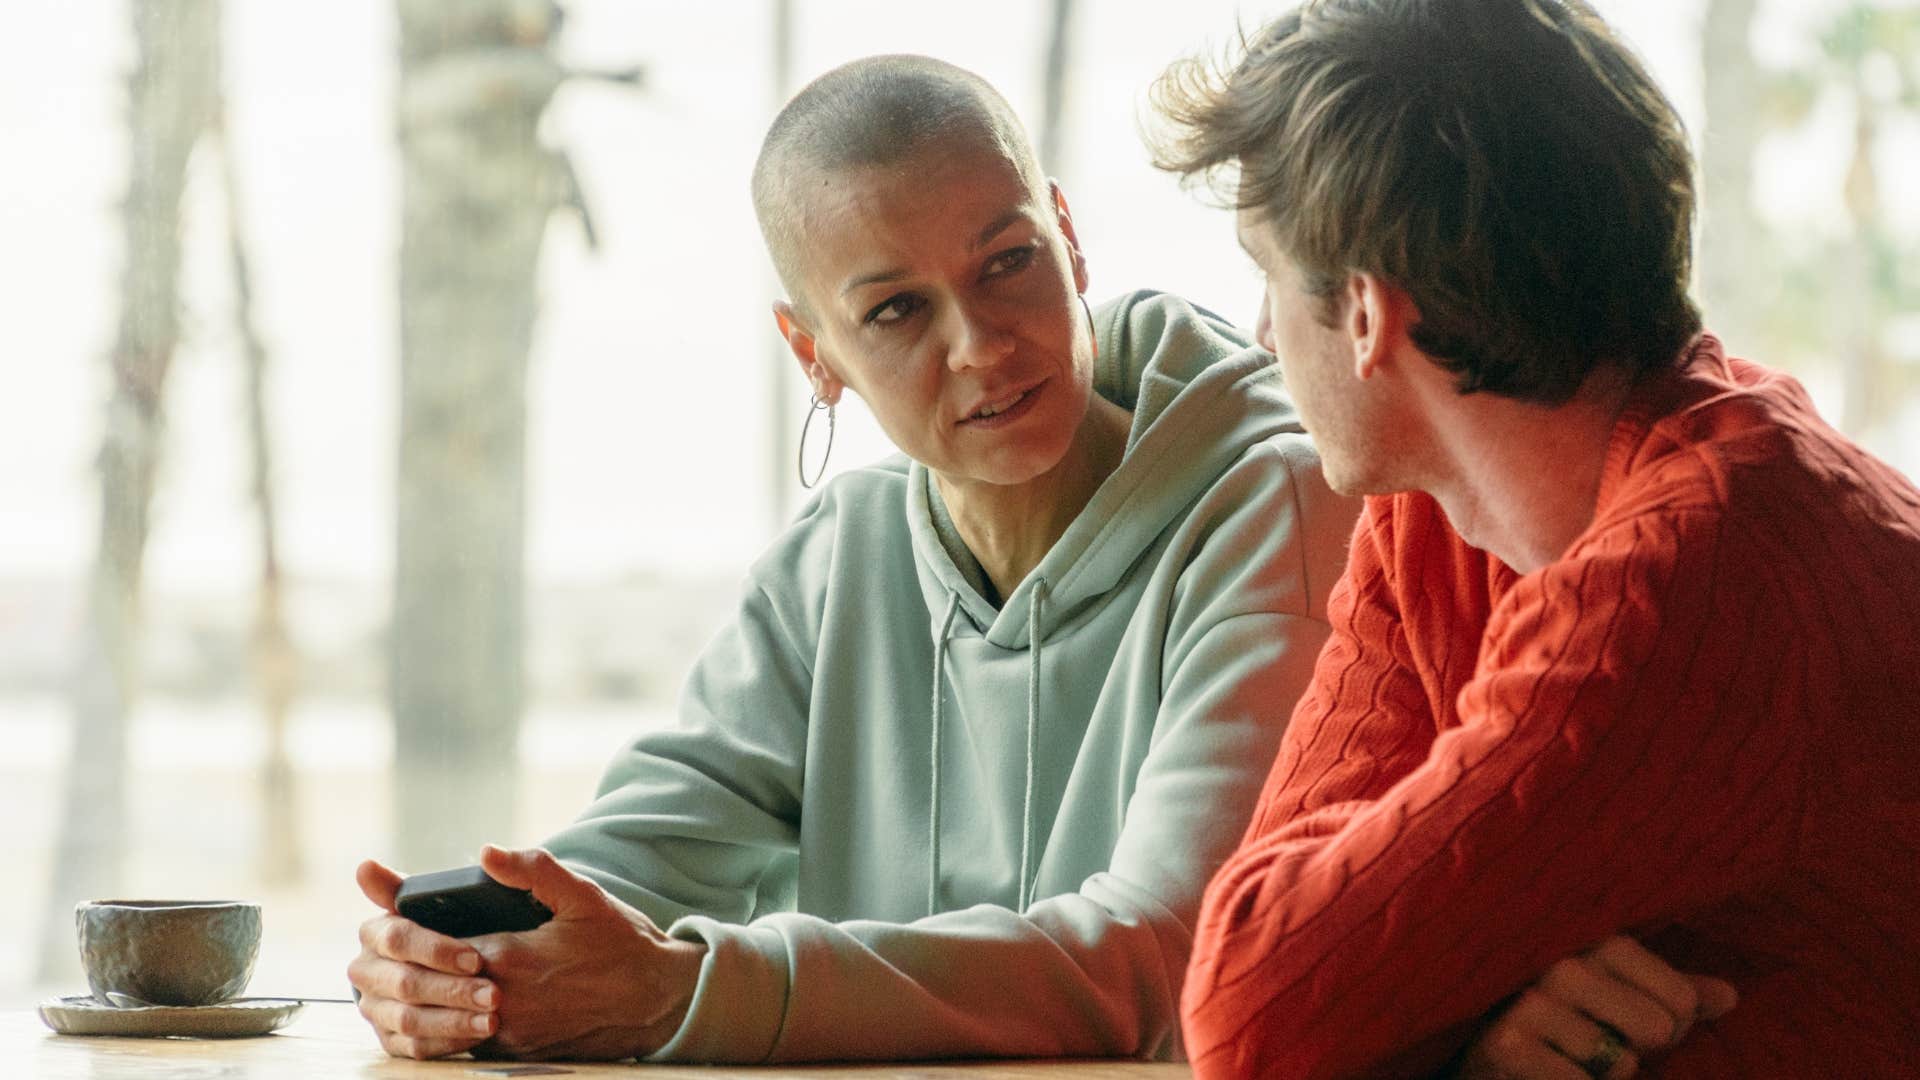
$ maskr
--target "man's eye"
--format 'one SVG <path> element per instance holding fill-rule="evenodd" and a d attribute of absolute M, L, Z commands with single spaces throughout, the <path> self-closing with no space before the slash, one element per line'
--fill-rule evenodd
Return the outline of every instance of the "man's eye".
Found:
<path fill-rule="evenodd" d="M 889 324 L 902 321 L 918 311 L 922 303 L 919 297 L 909 294 L 897 294 L 886 299 L 867 312 L 863 319 L 865 324 Z"/>
<path fill-rule="evenodd" d="M 988 277 L 1018 271 L 1032 262 L 1035 254 L 1035 245 L 1028 244 L 996 254 L 987 264 L 985 272 Z"/>

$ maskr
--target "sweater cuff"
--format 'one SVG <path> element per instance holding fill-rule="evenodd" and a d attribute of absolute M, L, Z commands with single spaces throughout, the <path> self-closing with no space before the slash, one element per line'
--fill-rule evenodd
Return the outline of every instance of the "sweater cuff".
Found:
<path fill-rule="evenodd" d="M 651 1062 L 758 1063 L 769 1059 L 784 1024 L 791 973 L 785 940 L 776 930 L 722 923 L 702 916 L 689 916 L 676 921 L 667 933 L 675 939 L 701 941 L 707 948 L 688 1013 L 671 1040 L 643 1060 Z"/>

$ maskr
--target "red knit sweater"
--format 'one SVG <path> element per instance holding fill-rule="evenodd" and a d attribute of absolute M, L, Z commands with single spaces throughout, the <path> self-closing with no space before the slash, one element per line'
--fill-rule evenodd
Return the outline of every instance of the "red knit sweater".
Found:
<path fill-rule="evenodd" d="M 1199 1077 L 1417 1076 L 1446 1060 L 1488 1012 L 1555 962 L 1624 929 L 1683 969 L 1728 977 L 1742 993 L 1739 1007 L 1647 1070 L 1662 1076 L 1920 1077 L 1920 490 L 1821 422 L 1796 382 L 1721 353 L 1703 337 L 1686 372 L 1643 378 L 1612 434 L 1593 523 L 1560 560 L 1524 577 L 1460 540 L 1433 499 L 1414 493 L 1370 500 L 1331 606 L 1335 626 L 1240 849 L 1209 886 L 1184 994 L 1185 1037 Z"/>

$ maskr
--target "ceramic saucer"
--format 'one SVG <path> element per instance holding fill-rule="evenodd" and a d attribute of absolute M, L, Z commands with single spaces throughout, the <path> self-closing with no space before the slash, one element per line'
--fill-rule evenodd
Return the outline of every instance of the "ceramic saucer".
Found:
<path fill-rule="evenodd" d="M 89 995 L 54 998 L 41 1004 L 38 1011 L 43 1021 L 56 1032 L 71 1035 L 226 1038 L 266 1035 L 285 1025 L 302 1009 L 302 1003 L 295 1001 L 239 998 L 211 1006 L 187 1007 L 162 1006 L 119 1008 L 103 1005 Z"/>

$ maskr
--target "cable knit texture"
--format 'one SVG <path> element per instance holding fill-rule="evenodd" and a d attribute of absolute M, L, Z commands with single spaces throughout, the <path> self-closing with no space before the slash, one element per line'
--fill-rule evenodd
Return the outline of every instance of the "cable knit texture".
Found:
<path fill-rule="evenodd" d="M 1829 428 L 1793 380 L 1724 354 L 1703 336 L 1685 370 L 1643 379 L 1613 431 L 1593 522 L 1558 561 L 1524 577 L 1460 540 L 1433 499 L 1417 493 L 1370 499 L 1331 604 L 1335 633 L 1295 714 L 1242 846 L 1209 886 L 1183 998 L 1184 1030 L 1200 1078 L 1423 1075 L 1455 1053 L 1489 1012 L 1558 959 L 1626 930 L 1683 969 L 1727 977 L 1742 992 L 1739 1007 L 1642 1072 L 1642 1076 L 1920 1076 L 1920 573 L 1920 494 L 1909 481 Z"/>

